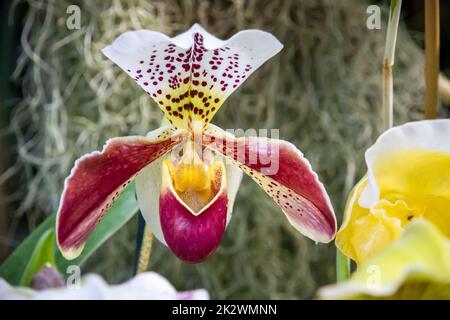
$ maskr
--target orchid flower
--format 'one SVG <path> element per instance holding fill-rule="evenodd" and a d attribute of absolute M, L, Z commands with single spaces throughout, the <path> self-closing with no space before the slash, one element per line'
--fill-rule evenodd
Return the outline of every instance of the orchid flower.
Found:
<path fill-rule="evenodd" d="M 136 136 L 113 138 L 108 141 L 102 151 L 89 154 L 77 160 L 66 182 L 57 216 L 57 240 L 60 250 L 67 259 L 72 259 L 79 255 L 88 236 L 130 181 L 136 177 L 138 202 L 145 220 L 155 237 L 165 244 L 181 259 L 190 263 L 200 262 L 210 255 L 218 246 L 231 217 L 233 203 L 242 175 L 241 169 L 256 181 L 280 207 L 294 228 L 317 242 L 330 242 L 336 233 L 336 221 L 328 195 L 308 162 L 294 145 L 282 140 L 262 138 L 238 138 L 211 124 L 211 119 L 229 95 L 247 79 L 253 71 L 282 49 L 282 45 L 273 35 L 259 30 L 245 30 L 224 41 L 208 33 L 200 26 L 196 24 L 187 31 L 173 38 L 157 32 L 146 30 L 127 32 L 118 37 L 111 45 L 103 49 L 103 53 L 132 77 L 154 100 L 164 113 L 166 124 L 143 137 Z M 268 170 L 265 155 L 278 160 L 277 170 Z"/>
<path fill-rule="evenodd" d="M 450 299 L 450 240 L 435 225 L 423 218 L 418 218 L 407 226 L 399 239 L 390 244 L 363 262 L 349 280 L 319 289 L 318 297 L 324 299 L 434 299 Z"/>
<path fill-rule="evenodd" d="M 336 237 L 336 244 L 343 253 L 354 260 L 358 264 L 363 262 L 401 236 L 405 227 L 412 221 L 420 217 L 428 220 L 441 230 L 445 236 L 450 238 L 450 120 L 428 120 L 410 123 L 390 129 L 383 133 L 372 147 L 367 150 L 365 157 L 368 170 L 367 176 L 358 183 L 349 199 L 346 210 L 344 222 Z"/>

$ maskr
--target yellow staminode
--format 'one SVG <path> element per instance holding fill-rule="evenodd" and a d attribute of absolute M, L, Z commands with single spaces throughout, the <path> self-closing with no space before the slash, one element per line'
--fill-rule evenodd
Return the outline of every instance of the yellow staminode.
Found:
<path fill-rule="evenodd" d="M 220 181 L 218 181 L 217 172 L 223 168 L 223 164 L 219 162 L 215 162 L 208 164 L 201 159 L 196 150 L 194 141 L 188 141 L 185 145 L 182 158 L 178 163 L 174 163 L 169 160 L 164 160 L 163 165 L 168 168 L 169 173 L 173 187 L 178 196 L 195 212 L 198 212 L 210 202 L 220 188 Z"/>
<path fill-rule="evenodd" d="M 175 190 L 178 192 L 184 192 L 190 189 L 197 191 L 207 190 L 210 189 L 210 181 L 208 171 L 206 167 L 202 164 L 179 164 L 175 169 L 171 163 L 170 165 L 171 169 L 171 174 L 173 181 Z"/>

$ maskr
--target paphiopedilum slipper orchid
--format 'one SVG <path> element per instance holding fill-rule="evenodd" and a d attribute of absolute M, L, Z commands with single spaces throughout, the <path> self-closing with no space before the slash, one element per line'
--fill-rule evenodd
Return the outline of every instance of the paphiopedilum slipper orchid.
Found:
<path fill-rule="evenodd" d="M 57 242 L 64 256 L 70 260 L 79 255 L 89 234 L 131 180 L 137 176 L 137 195 L 141 210 L 147 224 L 157 238 L 166 245 L 182 260 L 193 263 L 202 261 L 216 249 L 230 220 L 233 203 L 242 174 L 241 169 L 250 175 L 277 203 L 295 228 L 317 242 L 329 242 L 335 237 L 336 221 L 327 193 L 301 152 L 293 145 L 285 141 L 265 138 L 238 138 L 209 123 L 211 119 L 225 100 L 251 73 L 283 48 L 280 42 L 269 33 L 257 30 L 245 30 L 224 41 L 213 36 L 196 24 L 190 29 L 173 39 L 155 31 L 143 30 L 124 33 L 103 50 L 104 54 L 129 74 L 155 101 L 163 111 L 167 124 L 143 137 L 126 137 L 109 139 L 102 151 L 89 154 L 78 160 L 66 182 L 57 217 Z M 268 158 L 277 164 L 266 163 Z"/>
<path fill-rule="evenodd" d="M 321 299 L 409 299 L 450 299 L 450 240 L 433 224 L 423 218 L 418 218 L 407 226 L 399 239 L 390 244 L 363 262 L 349 280 L 322 288 L 318 294 Z"/>
<path fill-rule="evenodd" d="M 365 157 L 368 170 L 367 177 L 360 181 L 350 196 L 346 210 L 344 222 L 336 237 L 336 243 L 340 250 L 359 264 L 393 241 L 400 237 L 405 227 L 412 221 L 421 216 L 437 226 L 446 236 L 450 235 L 450 120 L 428 120 L 410 123 L 388 130 L 382 134 L 373 146 L 367 150 Z"/>

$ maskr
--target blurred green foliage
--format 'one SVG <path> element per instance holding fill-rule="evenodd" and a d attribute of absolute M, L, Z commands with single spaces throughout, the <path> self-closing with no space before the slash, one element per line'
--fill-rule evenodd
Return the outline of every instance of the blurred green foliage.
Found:
<path fill-rule="evenodd" d="M 112 236 L 132 218 L 138 211 L 138 206 L 135 194 L 135 184 L 131 183 L 121 194 L 119 198 L 114 204 L 102 220 L 96 227 L 86 242 L 82 252 L 75 260 L 67 260 L 63 257 L 56 244 L 55 231 L 56 214 L 50 216 L 35 229 L 30 234 L 0 266 L 0 277 L 6 280 L 9 284 L 17 286 L 31 286 L 33 277 L 43 267 L 47 264 L 57 268 L 63 275 L 67 275 L 66 272 L 69 266 L 76 265 L 82 267 L 89 257 L 106 241 Z"/>

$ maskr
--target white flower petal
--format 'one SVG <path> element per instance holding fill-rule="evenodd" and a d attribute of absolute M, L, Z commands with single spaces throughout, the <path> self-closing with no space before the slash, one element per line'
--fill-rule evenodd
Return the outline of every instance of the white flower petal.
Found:
<path fill-rule="evenodd" d="M 164 239 L 161 227 L 159 211 L 159 204 L 161 181 L 163 157 L 144 168 L 136 178 L 136 192 L 139 205 L 143 218 L 155 237 L 165 245 L 167 245 Z"/>
<path fill-rule="evenodd" d="M 227 179 L 227 188 L 228 200 L 227 223 L 227 227 L 232 216 L 234 204 L 242 179 L 243 174 L 241 169 L 237 166 L 230 164 L 225 160 L 222 161 L 225 163 Z M 223 157 L 220 158 L 224 159 Z"/>
<path fill-rule="evenodd" d="M 220 47 L 224 45 L 225 41 L 222 40 L 207 32 L 202 26 L 196 23 L 190 27 L 190 29 L 179 35 L 171 39 L 172 43 L 182 48 L 186 49 L 190 48 L 193 44 L 194 34 L 199 33 L 203 35 L 204 39 L 204 47 L 208 50 L 215 49 Z"/>
<path fill-rule="evenodd" d="M 263 63 L 281 50 L 282 45 L 272 34 L 259 30 L 243 30 L 227 40 L 221 40 L 208 33 L 200 25 L 195 24 L 188 31 L 174 38 L 170 38 L 161 33 L 148 30 L 140 30 L 127 32 L 119 36 L 113 43 L 102 50 L 105 55 L 125 71 L 153 98 L 170 122 L 178 128 L 188 128 L 190 123 L 196 120 L 208 123 L 229 95 L 235 90 Z"/>
<path fill-rule="evenodd" d="M 96 274 L 90 274 L 85 276 L 81 281 L 79 286 L 55 288 L 37 291 L 31 289 L 9 286 L 4 280 L 0 278 L 0 299 L 11 299 L 15 300 L 20 299 L 49 300 L 148 300 L 204 300 L 209 299 L 208 291 L 202 289 L 183 292 L 177 292 L 167 279 L 154 272 L 145 272 L 138 275 L 124 283 L 117 285 L 109 285 L 103 278 Z"/>

